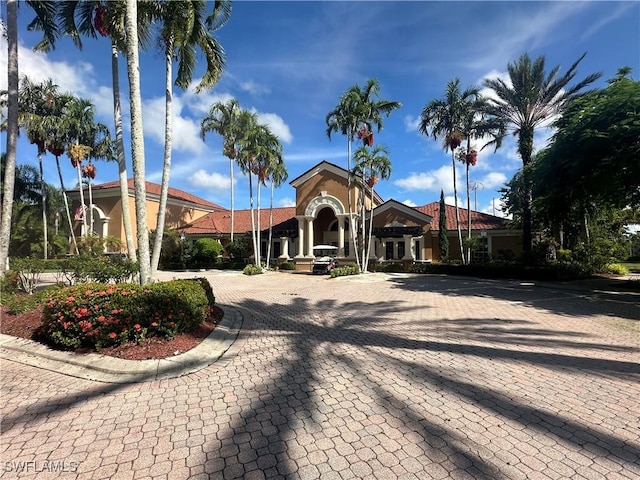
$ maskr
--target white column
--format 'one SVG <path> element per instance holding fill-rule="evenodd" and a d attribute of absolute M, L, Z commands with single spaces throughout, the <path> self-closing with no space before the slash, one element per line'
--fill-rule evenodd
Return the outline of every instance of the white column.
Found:
<path fill-rule="evenodd" d="M 413 239 L 411 235 L 403 235 L 403 237 L 405 245 L 405 253 L 403 257 L 403 260 L 415 259 L 413 252 L 414 248 Z"/>
<path fill-rule="evenodd" d="M 387 240 L 383 239 L 381 241 L 381 251 L 379 257 L 380 260 L 386 260 L 385 256 L 386 254 L 386 241 Z"/>
<path fill-rule="evenodd" d="M 344 238 L 345 234 L 344 223 L 344 215 L 337 215 L 338 227 L 338 257 L 344 257 Z"/>
<path fill-rule="evenodd" d="M 314 219 L 312 217 L 307 219 L 307 242 L 308 249 L 307 247 L 308 253 L 306 254 L 310 257 L 314 257 L 313 249 L 314 239 L 314 234 L 313 229 L 314 225 L 313 223 Z"/>
<path fill-rule="evenodd" d="M 298 253 L 296 256 L 298 259 L 304 257 L 304 253 L 303 249 L 304 245 L 304 234 L 306 219 L 306 217 L 302 216 L 297 216 L 298 224 Z"/>
<path fill-rule="evenodd" d="M 349 258 L 356 258 L 357 253 L 356 250 L 354 240 L 354 235 L 357 235 L 357 219 L 355 222 L 353 217 L 349 217 L 349 227 L 350 231 L 349 236 Z"/>
<path fill-rule="evenodd" d="M 280 237 L 280 238 L 282 245 L 282 250 L 281 254 L 279 258 L 288 259 L 289 257 L 289 237 Z"/>

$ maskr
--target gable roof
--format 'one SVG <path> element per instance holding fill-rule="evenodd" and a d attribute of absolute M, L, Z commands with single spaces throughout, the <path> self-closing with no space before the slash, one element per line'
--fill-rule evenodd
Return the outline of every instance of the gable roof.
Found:
<path fill-rule="evenodd" d="M 378 214 L 382 213 L 388 210 L 393 209 L 397 210 L 403 213 L 408 216 L 412 217 L 419 221 L 426 223 L 432 223 L 433 216 L 393 199 L 390 199 L 374 208 L 374 216 Z"/>
<path fill-rule="evenodd" d="M 231 234 L 231 211 L 216 211 L 208 214 L 178 229 L 186 234 Z M 273 232 L 297 231 L 298 223 L 295 217 L 295 213 L 296 207 L 281 207 L 277 208 L 273 208 Z M 252 231 L 251 218 L 251 210 L 234 210 L 234 233 L 245 233 Z M 269 209 L 261 209 L 260 214 L 260 224 L 261 230 L 268 229 L 270 213 Z M 257 228 L 257 211 L 254 211 L 256 224 Z"/>
<path fill-rule="evenodd" d="M 202 207 L 206 210 L 212 209 L 216 211 L 226 211 L 229 209 L 213 203 L 184 191 L 175 188 L 169 187 L 168 192 L 168 197 L 171 198 L 189 203 Z M 119 189 L 119 181 L 114 181 L 101 184 L 97 184 L 92 187 L 94 192 L 99 191 L 113 189 Z M 147 194 L 150 195 L 159 197 L 161 192 L 161 185 L 150 182 L 145 182 L 146 190 Z M 127 182 L 130 193 L 134 190 L 134 178 L 128 178 Z"/>
<path fill-rule="evenodd" d="M 503 218 L 471 210 L 471 222 L 472 230 L 493 230 L 506 229 L 508 220 Z M 421 206 L 413 208 L 432 217 L 431 228 L 433 232 L 439 230 L 439 212 L 440 206 L 439 202 L 434 202 Z M 446 230 L 457 230 L 456 221 L 455 207 L 445 203 L 446 221 Z M 467 221 L 467 208 L 459 208 L 459 213 L 461 226 L 466 229 Z"/>
<path fill-rule="evenodd" d="M 324 171 L 328 171 L 348 181 L 349 171 L 339 166 L 329 162 L 326 159 L 314 166 L 291 181 L 290 185 L 296 188 L 307 181 L 314 176 L 319 174 Z M 374 197 L 377 203 L 379 204 L 383 203 L 383 199 L 379 195 L 374 188 Z M 355 177 L 357 185 L 362 186 L 362 183 L 359 178 Z M 366 196 L 370 196 L 368 192 Z"/>

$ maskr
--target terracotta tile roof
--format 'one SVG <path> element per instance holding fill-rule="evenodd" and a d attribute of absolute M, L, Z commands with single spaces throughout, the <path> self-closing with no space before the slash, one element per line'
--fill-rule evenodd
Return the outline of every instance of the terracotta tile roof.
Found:
<path fill-rule="evenodd" d="M 218 211 L 206 215 L 190 223 L 179 229 L 187 234 L 229 234 L 231 231 L 231 211 Z M 298 223 L 295 217 L 295 207 L 280 207 L 273 209 L 273 228 L 274 232 L 285 231 L 289 230 L 297 233 Z M 252 231 L 250 210 L 234 210 L 234 227 L 235 233 L 243 233 Z M 268 208 L 262 208 L 260 212 L 260 226 L 261 230 L 267 230 L 269 225 L 269 218 L 270 212 Z M 254 213 L 257 228 L 257 209 Z"/>
<path fill-rule="evenodd" d="M 168 197 L 187 202 L 210 209 L 227 211 L 227 208 L 218 205 L 179 189 L 169 187 L 168 192 Z M 119 181 L 115 181 L 92 186 L 94 191 L 99 190 L 114 189 L 119 188 Z M 145 182 L 147 193 L 154 195 L 159 196 L 161 191 L 161 185 L 150 182 Z M 134 188 L 134 182 L 132 177 L 127 180 L 128 184 L 128 188 L 132 191 Z"/>
<path fill-rule="evenodd" d="M 503 218 L 471 210 L 471 222 L 472 230 L 490 230 L 503 229 L 507 228 L 507 220 Z M 413 207 L 417 210 L 433 217 L 431 224 L 431 230 L 435 231 L 439 230 L 439 202 L 433 202 L 426 205 L 418 207 Z M 446 210 L 447 230 L 457 230 L 456 224 L 455 207 L 450 205 L 445 205 Z M 462 229 L 466 229 L 467 221 L 467 208 L 459 208 L 459 214 Z"/>

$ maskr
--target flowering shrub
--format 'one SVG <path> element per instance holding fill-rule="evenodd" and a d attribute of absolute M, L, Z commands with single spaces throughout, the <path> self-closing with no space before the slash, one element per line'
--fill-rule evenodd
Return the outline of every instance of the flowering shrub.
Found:
<path fill-rule="evenodd" d="M 43 315 L 43 336 L 55 346 L 67 348 L 91 347 L 98 348 L 116 345 L 130 341 L 140 341 L 147 337 L 157 337 L 171 338 L 177 334 L 193 330 L 206 319 L 215 301 L 211 287 L 206 279 L 176 280 L 143 286 L 132 284 L 110 284 L 92 283 L 67 287 L 53 293 L 46 302 Z"/>

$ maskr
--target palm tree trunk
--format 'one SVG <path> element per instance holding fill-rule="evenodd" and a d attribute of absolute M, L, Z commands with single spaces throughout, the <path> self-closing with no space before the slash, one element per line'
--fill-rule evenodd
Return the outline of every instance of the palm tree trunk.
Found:
<path fill-rule="evenodd" d="M 43 167 L 42 158 L 42 152 L 38 151 L 38 159 L 41 184 L 42 211 L 43 225 L 43 243 L 44 251 L 43 258 L 46 260 L 48 257 L 48 235 L 47 216 L 46 203 L 47 199 L 46 190 L 46 185 L 44 179 Z"/>
<path fill-rule="evenodd" d="M 138 261 L 140 272 L 140 282 L 144 285 L 151 281 L 151 271 L 146 203 L 145 166 L 143 130 L 139 69 L 138 38 L 137 27 L 138 23 L 137 14 L 137 0 L 126 0 L 125 28 L 126 32 L 126 51 L 130 98 L 132 163 L 134 179 L 137 235 L 138 245 Z"/>
<path fill-rule="evenodd" d="M 92 191 L 92 181 L 91 177 L 88 177 L 88 183 L 89 205 L 89 231 L 90 235 L 95 235 L 94 226 L 93 202 Z"/>
<path fill-rule="evenodd" d="M 154 277 L 157 271 L 162 246 L 165 223 L 171 161 L 172 133 L 172 59 L 171 54 L 173 50 L 173 37 L 168 38 L 165 53 L 165 96 L 166 100 L 165 111 L 165 138 L 164 159 L 162 176 L 159 208 L 157 216 L 156 232 L 151 262 L 151 276 Z"/>
<path fill-rule="evenodd" d="M 469 172 L 469 165 L 465 160 L 466 168 L 466 178 L 467 200 L 467 220 L 468 234 L 467 263 L 470 264 L 471 262 L 471 249 L 470 245 L 471 235 L 471 220 L 470 197 Z"/>
<path fill-rule="evenodd" d="M 268 242 L 267 249 L 266 262 L 267 268 L 269 268 L 270 262 L 272 238 L 273 211 L 274 185 L 273 180 L 271 182 L 271 188 L 269 212 L 269 227 Z"/>
<path fill-rule="evenodd" d="M 463 265 L 465 262 L 465 257 L 464 253 L 461 229 L 459 212 L 457 194 L 456 168 L 455 161 L 454 151 L 452 149 L 452 154 L 453 180 L 454 194 L 454 198 L 456 217 L 456 221 L 459 243 L 460 252 Z"/>
<path fill-rule="evenodd" d="M 260 216 L 261 208 L 260 202 L 261 200 L 261 179 L 259 174 L 257 177 L 257 222 L 256 237 L 256 241 L 258 256 L 258 265 L 261 266 L 261 252 L 262 254 L 261 247 L 261 214 Z"/>
<path fill-rule="evenodd" d="M 65 206 L 65 210 L 67 218 L 73 245 L 76 255 L 79 255 L 79 252 L 76 239 L 73 228 L 73 224 L 71 218 L 68 199 L 64 183 L 60 164 L 59 160 L 59 156 L 55 155 L 56 163 L 59 176 L 59 179 L 64 201 Z"/>
<path fill-rule="evenodd" d="M 231 203 L 231 227 L 230 242 L 233 243 L 234 239 L 234 227 L 235 229 L 234 220 L 234 181 L 233 183 L 234 175 L 234 160 L 230 158 L 230 181 Z"/>
<path fill-rule="evenodd" d="M 76 165 L 76 169 L 78 180 L 79 191 L 81 207 L 82 211 L 82 228 L 81 237 L 87 237 L 87 231 L 86 214 L 84 196 L 84 192 L 81 173 L 81 161 L 79 160 Z"/>
<path fill-rule="evenodd" d="M 352 131 L 350 126 L 347 133 L 348 149 L 348 169 L 347 167 L 348 175 L 348 185 L 347 192 L 348 200 L 349 222 L 348 220 L 349 228 L 349 234 L 351 241 L 351 245 L 353 245 L 354 253 L 350 252 L 350 255 L 354 254 L 358 268 L 361 273 L 361 267 L 359 259 L 353 222 L 352 221 L 353 210 L 351 194 L 351 155 Z"/>
<path fill-rule="evenodd" d="M 255 230 L 254 205 L 253 200 L 252 172 L 249 167 L 249 177 L 250 199 L 250 209 L 251 219 L 252 233 L 252 237 L 254 256 L 254 263 L 259 266 L 259 262 L 257 246 Z"/>
<path fill-rule="evenodd" d="M 368 238 L 368 244 L 367 249 L 366 262 L 364 268 L 364 272 L 368 271 L 369 260 L 371 251 L 372 235 L 373 213 L 374 189 L 373 185 L 370 188 L 370 218 Z M 371 176 L 373 179 L 374 174 L 372 169 Z"/>
<path fill-rule="evenodd" d="M 128 255 L 131 260 L 137 262 L 137 256 L 133 238 L 133 231 L 131 221 L 131 215 L 129 205 L 129 193 L 125 155 L 122 122 L 122 117 L 120 99 L 118 58 L 118 51 L 114 42 L 112 40 L 111 49 L 113 95 L 115 132 L 119 175 L 120 194 L 124 229 Z"/>
<path fill-rule="evenodd" d="M 8 115 L 7 122 L 8 128 L 6 150 L 6 159 L 4 182 L 2 210 L 2 216 L 0 224 L 0 278 L 4 278 L 7 263 L 11 230 L 11 222 L 15 181 L 16 154 L 18 133 L 18 91 L 19 77 L 18 54 L 18 29 L 17 14 L 18 4 L 17 0 L 8 0 L 7 7 L 8 72 Z"/>
<path fill-rule="evenodd" d="M 524 187 L 523 210 L 523 252 L 531 252 L 533 244 L 532 219 L 532 185 L 528 173 L 527 167 L 531 160 L 533 150 L 534 132 L 533 128 L 521 129 L 518 141 L 518 150 L 523 162 L 523 175 Z"/>

